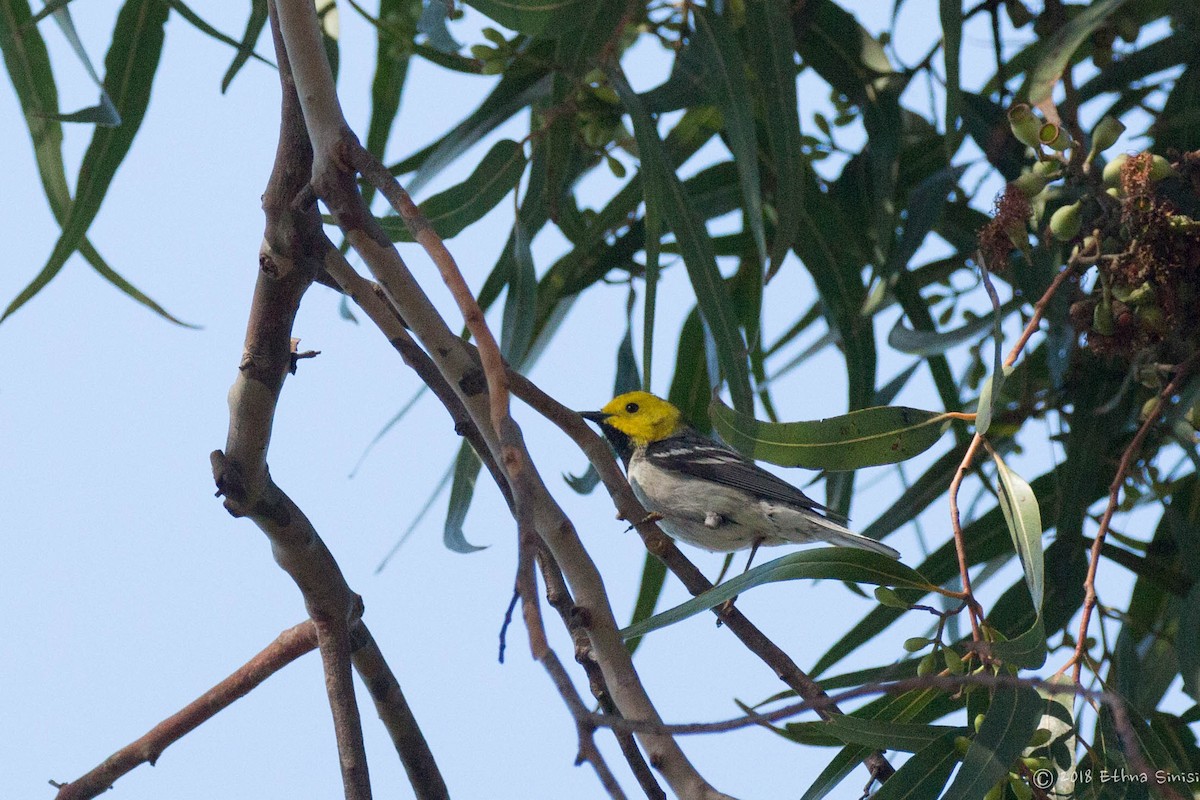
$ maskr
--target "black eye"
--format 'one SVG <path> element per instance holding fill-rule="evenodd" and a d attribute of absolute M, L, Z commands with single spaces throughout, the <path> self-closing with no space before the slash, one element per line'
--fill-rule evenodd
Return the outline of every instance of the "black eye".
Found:
<path fill-rule="evenodd" d="M 636 413 L 639 409 L 638 403 L 630 402 L 625 407 L 625 411 L 631 414 Z"/>

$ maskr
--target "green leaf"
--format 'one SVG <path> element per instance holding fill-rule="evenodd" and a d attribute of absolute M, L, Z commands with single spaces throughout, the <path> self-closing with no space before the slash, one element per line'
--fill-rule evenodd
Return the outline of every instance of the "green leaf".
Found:
<path fill-rule="evenodd" d="M 853 715 L 839 715 L 818 723 L 831 735 L 848 744 L 857 744 L 880 750 L 895 750 L 915 753 L 926 748 L 932 743 L 946 738 L 946 734 L 963 735 L 967 732 L 965 728 L 954 726 L 928 725 L 921 723 L 903 723 L 890 720 L 866 719 Z"/>
<path fill-rule="evenodd" d="M 730 150 L 734 157 L 738 172 L 746 224 L 754 237 L 760 268 L 767 256 L 754 121 L 745 66 L 735 38 L 724 19 L 706 7 L 696 7 L 693 14 L 695 30 L 689 44 L 680 55 L 677 66 L 690 65 L 689 71 L 702 81 L 702 86 L 713 103 L 721 110 Z"/>
<path fill-rule="evenodd" d="M 463 526 L 473 495 L 475 486 L 482 463 L 469 442 L 463 441 L 455 462 L 447 515 L 444 526 L 443 537 L 444 545 L 451 551 L 465 554 L 485 549 L 485 546 L 476 546 L 467 541 L 463 530 Z"/>
<path fill-rule="evenodd" d="M 763 120 L 773 175 L 773 203 L 777 217 L 774 238 L 770 244 L 770 276 L 778 271 L 797 234 L 804 198 L 801 185 L 790 177 L 800 173 L 803 156 L 799 121 L 794 59 L 795 47 L 790 16 L 790 4 L 785 0 L 764 0 L 746 4 L 746 38 L 754 44 L 747 48 L 757 79 L 756 87 L 762 93 L 755 98 Z"/>
<path fill-rule="evenodd" d="M 979 732 L 974 738 L 957 775 L 944 795 L 942 800 L 981 800 L 992 787 L 1006 776 L 1012 763 L 1027 745 L 1041 718 L 1046 703 L 1035 690 L 1027 687 L 1014 688 L 998 687 L 993 692 L 992 699 Z"/>
<path fill-rule="evenodd" d="M 993 372 L 987 376 L 982 385 L 977 403 L 975 426 L 976 432 L 982 435 L 987 433 L 993 416 L 994 407 L 1003 387 L 1005 379 L 1013 372 L 1013 367 L 1003 367 L 999 373 Z"/>
<path fill-rule="evenodd" d="M 741 336 L 729 295 L 717 266 L 710 238 L 704 225 L 696 216 L 653 121 L 627 82 L 620 65 L 609 65 L 608 76 L 632 121 L 645 176 L 644 185 L 646 202 L 656 206 L 676 237 L 701 311 L 717 345 L 717 354 L 735 406 L 748 412 L 754 407 L 746 359 L 746 346 Z"/>
<path fill-rule="evenodd" d="M 816 421 L 777 423 L 763 422 L 734 410 L 715 397 L 710 407 L 710 415 L 716 429 L 726 442 L 748 456 L 782 466 L 839 471 L 903 461 L 928 449 L 940 438 L 948 419 L 946 414 L 897 406 L 867 408 L 844 415 Z"/>
<path fill-rule="evenodd" d="M 924 800 L 938 796 L 958 762 L 958 756 L 954 748 L 954 741 L 962 729 L 951 728 L 917 752 L 896 771 L 872 796 L 876 800 Z M 929 730 L 938 730 L 943 726 L 929 726 Z"/>
<path fill-rule="evenodd" d="M 840 750 L 818 776 L 802 796 L 800 800 L 821 800 L 858 766 L 871 752 L 869 748 L 851 745 Z"/>
<path fill-rule="evenodd" d="M 506 71 L 494 89 L 471 114 L 442 138 L 389 168 L 393 175 L 417 171 L 405 184 L 410 193 L 417 193 L 430 179 L 506 121 L 538 99 L 548 96 L 551 86 L 551 77 L 542 62 L 552 56 L 551 43 L 535 43 L 526 50 L 530 63 L 522 60 Z"/>
<path fill-rule="evenodd" d="M 919 573 L 887 556 L 869 551 L 845 547 L 826 547 L 796 552 L 763 564 L 720 584 L 680 605 L 621 631 L 623 638 L 639 636 L 677 622 L 705 611 L 756 586 L 779 581 L 810 579 L 827 579 L 869 584 L 913 588 L 928 592 L 936 589 Z"/>
<path fill-rule="evenodd" d="M 1035 67 L 1029 72 L 1026 83 L 1018 95 L 1027 98 L 1031 105 L 1037 106 L 1050 98 L 1054 87 L 1069 64 L 1074 53 L 1092 33 L 1125 4 L 1126 0 L 1098 0 L 1073 17 L 1057 31 L 1052 39 L 1048 42 Z"/>
<path fill-rule="evenodd" d="M 242 49 L 245 45 L 244 40 L 240 42 L 218 30 L 202 18 L 181 0 L 164 0 L 188 22 L 206 35 L 239 51 L 234 60 L 242 57 Z M 248 55 L 268 66 L 274 66 L 271 62 L 254 52 L 252 42 Z M 251 21 L 255 14 L 254 3 L 252 1 Z"/>
<path fill-rule="evenodd" d="M 521 364 L 528 353 L 532 340 L 535 320 L 537 280 L 531 248 L 531 238 L 522 219 L 522 214 L 518 213 L 514 225 L 511 239 L 513 250 L 513 269 L 505 298 L 501 330 L 501 350 L 505 359 L 514 364 Z"/>
<path fill-rule="evenodd" d="M 91 79 L 100 90 L 100 98 L 97 105 L 69 114 L 54 114 L 60 121 L 83 122 L 107 126 L 120 125 L 121 116 L 108 92 L 96 72 L 75 28 L 69 9 L 65 2 L 57 5 L 51 5 L 43 8 L 39 16 L 49 11 Z"/>
<path fill-rule="evenodd" d="M 1200 584 L 1196 584 L 1192 589 L 1183 603 L 1179 615 L 1179 628 L 1175 638 L 1175 645 L 1184 692 L 1200 703 Z"/>
<path fill-rule="evenodd" d="M 962 36 L 964 20 L 963 5 L 959 0 L 939 0 L 939 13 L 943 36 L 943 47 L 945 82 L 945 126 L 948 157 L 953 155 L 959 141 L 957 124 L 962 112 L 962 92 L 960 80 L 960 68 Z"/>
<path fill-rule="evenodd" d="M 993 459 L 996 465 L 999 488 L 999 504 L 1016 551 L 1021 560 L 1034 609 L 1040 613 L 1043 604 L 1044 590 L 1044 557 L 1041 537 L 1043 528 L 1037 499 L 1028 483 L 1008 467 L 999 454 L 993 452 Z"/>
<path fill-rule="evenodd" d="M 908 354 L 924 356 L 943 354 L 957 345 L 972 341 L 981 334 L 992 329 L 996 316 L 993 312 L 965 323 L 957 328 L 947 331 L 914 330 L 905 326 L 902 319 L 898 319 L 888 336 L 888 344 L 895 349 Z M 1024 302 L 1019 299 L 1012 299 L 1000 307 L 1000 319 L 1004 319 L 1010 314 L 1021 307 Z"/>
<path fill-rule="evenodd" d="M 917 719 L 937 719 L 953 710 L 955 701 L 949 701 L 944 693 L 930 689 L 909 691 L 896 696 L 884 696 L 856 710 L 855 715 L 865 719 L 885 720 L 899 722 L 908 722 Z M 858 745 L 850 745 L 839 752 L 803 796 L 809 800 L 818 800 L 828 794 L 853 768 L 870 754 L 871 748 Z M 957 701 L 957 707 L 961 707 L 961 701 Z"/>
<path fill-rule="evenodd" d="M 163 28 L 169 12 L 168 6 L 156 0 L 128 0 L 119 13 L 105 64 L 107 78 L 105 86 L 122 121 L 118 127 L 97 127 L 84 157 L 78 178 L 75 197 L 62 223 L 62 233 L 42 271 L 7 307 L 0 321 L 11 315 L 56 276 L 68 259 L 81 245 L 117 170 L 128 151 L 144 117 L 163 44 Z"/>
<path fill-rule="evenodd" d="M 241 41 L 237 46 L 238 50 L 221 81 L 221 89 L 222 95 L 227 91 L 233 80 L 254 53 L 254 48 L 263 30 L 268 19 L 267 0 L 251 0 L 251 9 Z"/>
<path fill-rule="evenodd" d="M 467 3 L 509 29 L 533 36 L 559 37 L 576 30 L 582 25 L 594 0 L 467 0 Z"/>
<path fill-rule="evenodd" d="M 846 215 L 854 216 L 860 209 L 842 209 L 820 187 L 810 165 L 805 165 L 793 179 L 803 183 L 805 201 L 800 210 L 799 230 L 793 248 L 816 283 L 829 328 L 837 331 L 843 346 L 848 378 L 848 407 L 852 410 L 865 408 L 873 397 L 877 356 L 872 317 L 864 317 L 860 312 L 866 299 L 866 289 L 862 277 L 864 263 L 849 244 L 862 238 L 859 231 L 852 229 Z"/>
<path fill-rule="evenodd" d="M 882 275 L 890 276 L 906 268 L 931 231 L 935 228 L 940 220 L 950 192 L 955 188 L 968 165 L 946 167 L 936 171 L 920 182 L 909 194 L 903 230 L 897 244 L 890 250 Z"/>
<path fill-rule="evenodd" d="M 383 159 L 393 125 L 397 115 L 411 57 L 409 49 L 398 46 L 395 28 L 379 27 L 376 32 L 376 68 L 371 87 L 371 112 L 365 143 L 366 149 L 378 158 Z M 408 0 L 380 0 L 379 19 L 384 20 L 406 14 L 411 4 Z M 369 205 L 374 192 L 374 186 L 368 186 L 363 189 L 364 200 Z"/>
<path fill-rule="evenodd" d="M 526 167 L 523 147 L 516 142 L 506 139 L 498 142 L 493 146 L 466 180 L 425 200 L 419 207 L 443 239 L 451 238 L 484 216 L 502 201 L 517 185 Z M 388 216 L 378 220 L 392 241 L 414 241 L 401 218 Z"/>
<path fill-rule="evenodd" d="M 375 570 L 376 576 L 384 570 L 391 559 L 416 530 L 432 508 L 437 499 L 442 493 L 453 477 L 456 466 L 452 463 L 447 469 L 427 499 L 413 519 L 388 552 L 380 561 Z"/>
<path fill-rule="evenodd" d="M 666 568 L 662 561 L 649 552 L 646 555 L 637 598 L 629 627 L 635 626 L 652 616 L 665 584 Z M 630 654 L 634 653 L 642 641 L 642 637 L 634 637 L 626 640 L 626 646 Z"/>

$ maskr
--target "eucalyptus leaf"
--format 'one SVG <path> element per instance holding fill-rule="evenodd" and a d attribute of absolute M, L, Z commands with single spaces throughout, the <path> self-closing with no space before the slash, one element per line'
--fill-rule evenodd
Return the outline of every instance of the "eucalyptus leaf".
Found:
<path fill-rule="evenodd" d="M 828 579 L 931 591 L 936 590 L 920 573 L 886 556 L 869 551 L 845 547 L 825 547 L 797 552 L 763 564 L 722 583 L 674 608 L 620 631 L 624 639 L 640 636 L 703 612 L 756 586 L 779 581 Z"/>
<path fill-rule="evenodd" d="M 867 408 L 844 415 L 815 421 L 779 423 L 764 422 L 740 413 L 715 398 L 710 407 L 710 414 L 715 428 L 727 443 L 750 457 L 783 466 L 839 471 L 899 462 L 924 452 L 938 441 L 950 419 L 945 413 L 894 406 Z"/>

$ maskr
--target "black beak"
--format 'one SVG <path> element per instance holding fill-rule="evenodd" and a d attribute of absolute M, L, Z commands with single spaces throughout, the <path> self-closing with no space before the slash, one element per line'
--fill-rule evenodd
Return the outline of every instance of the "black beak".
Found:
<path fill-rule="evenodd" d="M 603 434 L 610 444 L 616 454 L 627 469 L 633 450 L 632 442 L 626 434 L 608 424 L 606 420 L 613 415 L 598 411 L 589 411 L 587 412 L 577 412 L 583 418 L 598 424 Z"/>

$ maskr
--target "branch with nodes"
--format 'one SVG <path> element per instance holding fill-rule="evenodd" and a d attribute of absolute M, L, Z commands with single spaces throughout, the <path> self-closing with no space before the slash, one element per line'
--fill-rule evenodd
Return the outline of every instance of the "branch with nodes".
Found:
<path fill-rule="evenodd" d="M 581 609 L 586 610 L 591 647 L 619 711 L 628 718 L 655 720 L 659 718 L 623 644 L 599 572 L 584 549 L 572 524 L 553 500 L 533 465 L 514 423 L 508 422 L 505 367 L 478 307 L 444 245 L 386 169 L 358 143 L 341 113 L 313 7 L 302 0 L 281 0 L 269 6 L 278 23 L 314 152 L 310 191 L 296 193 L 295 208 L 310 208 L 317 197 L 324 201 L 352 247 L 359 253 L 395 308 L 460 397 L 494 456 L 511 478 L 516 470 L 526 477 L 532 523 L 562 569 Z M 434 260 L 480 346 L 481 368 L 439 315 L 363 201 L 356 184 L 356 172 L 382 192 Z M 725 798 L 706 782 L 670 736 L 642 734 L 640 738 L 653 764 L 678 796 L 690 798 Z M 505 437 L 502 432 L 510 425 L 517 435 Z M 514 506 L 522 505 L 514 492 Z"/>
<path fill-rule="evenodd" d="M 295 341 L 290 335 L 301 297 L 320 271 L 327 244 L 316 208 L 294 209 L 292 199 L 308 183 L 313 153 L 300 114 L 300 106 L 278 30 L 273 26 L 282 86 L 280 138 L 275 163 L 263 200 L 266 224 L 256 284 L 238 376 L 229 394 L 230 426 L 224 451 L 214 451 L 211 457 L 218 492 L 230 514 L 251 518 L 269 538 L 275 560 L 294 580 L 315 623 L 338 745 L 344 785 L 348 799 L 371 797 L 359 714 L 350 673 L 352 660 L 366 680 L 418 797 L 434 800 L 449 797 L 445 783 L 398 684 L 361 619 L 362 599 L 349 588 L 338 564 L 303 512 L 271 479 L 266 461 L 276 404 L 286 375 L 295 370 Z"/>
<path fill-rule="evenodd" d="M 951 523 L 962 588 L 960 599 L 966 603 L 974 642 L 982 642 L 981 624 L 984 616 L 981 606 L 975 598 L 971 587 L 965 541 L 958 504 L 959 489 L 979 450 L 984 444 L 984 434 L 976 432 L 973 437 L 950 485 L 948 493 Z M 1047 307 L 1063 283 L 1076 272 L 1077 265 L 1073 261 L 1057 274 L 1042 296 L 1035 304 L 1030 318 L 1018 339 L 1002 363 L 1002 367 L 1006 369 L 1013 366 L 1030 339 L 1039 326 Z M 994 307 L 998 308 L 998 301 L 993 287 L 987 279 L 986 266 L 982 266 L 984 280 Z M 999 376 L 993 376 L 994 382 Z"/>
<path fill-rule="evenodd" d="M 1175 368 L 1175 376 L 1159 394 L 1153 407 L 1124 451 L 1109 489 L 1108 500 L 1092 543 L 1087 574 L 1084 583 L 1085 595 L 1075 650 L 1070 658 L 1055 674 L 1061 674 L 1072 668 L 1073 683 L 1080 686 L 1083 664 L 1087 657 L 1087 638 L 1092 614 L 1097 604 L 1096 579 L 1099 562 L 1112 519 L 1118 505 L 1120 490 L 1141 452 L 1142 446 L 1151 429 L 1156 425 L 1174 396 L 1181 390 L 1200 356 L 1193 355 Z"/>
<path fill-rule="evenodd" d="M 331 246 L 326 254 L 325 267 L 339 289 L 355 302 L 389 340 L 405 362 L 431 390 L 451 415 L 457 432 L 468 440 L 491 474 L 512 509 L 514 501 L 508 478 L 493 457 L 477 427 L 459 398 L 427 353 L 413 340 L 396 311 L 378 285 L 358 274 L 339 251 Z M 591 690 L 607 713 L 618 713 L 605 684 L 603 676 L 592 657 L 586 629 L 578 623 L 575 605 L 558 566 L 546 548 L 541 545 L 536 554 L 551 605 L 558 610 L 574 641 L 577 660 L 587 673 Z M 614 731 L 622 752 L 639 783 L 650 799 L 664 797 L 630 733 Z M 594 752 L 594 747 L 582 744 L 580 752 L 589 755 Z"/>
<path fill-rule="evenodd" d="M 301 656 L 317 647 L 317 627 L 310 621 L 305 621 L 283 632 L 269 645 L 237 670 L 179 711 L 161 722 L 141 737 L 113 754 L 83 776 L 69 783 L 59 785 L 55 800 L 89 800 L 109 790 L 118 779 L 144 763 L 153 765 L 169 746 L 251 691 L 268 678 Z"/>

